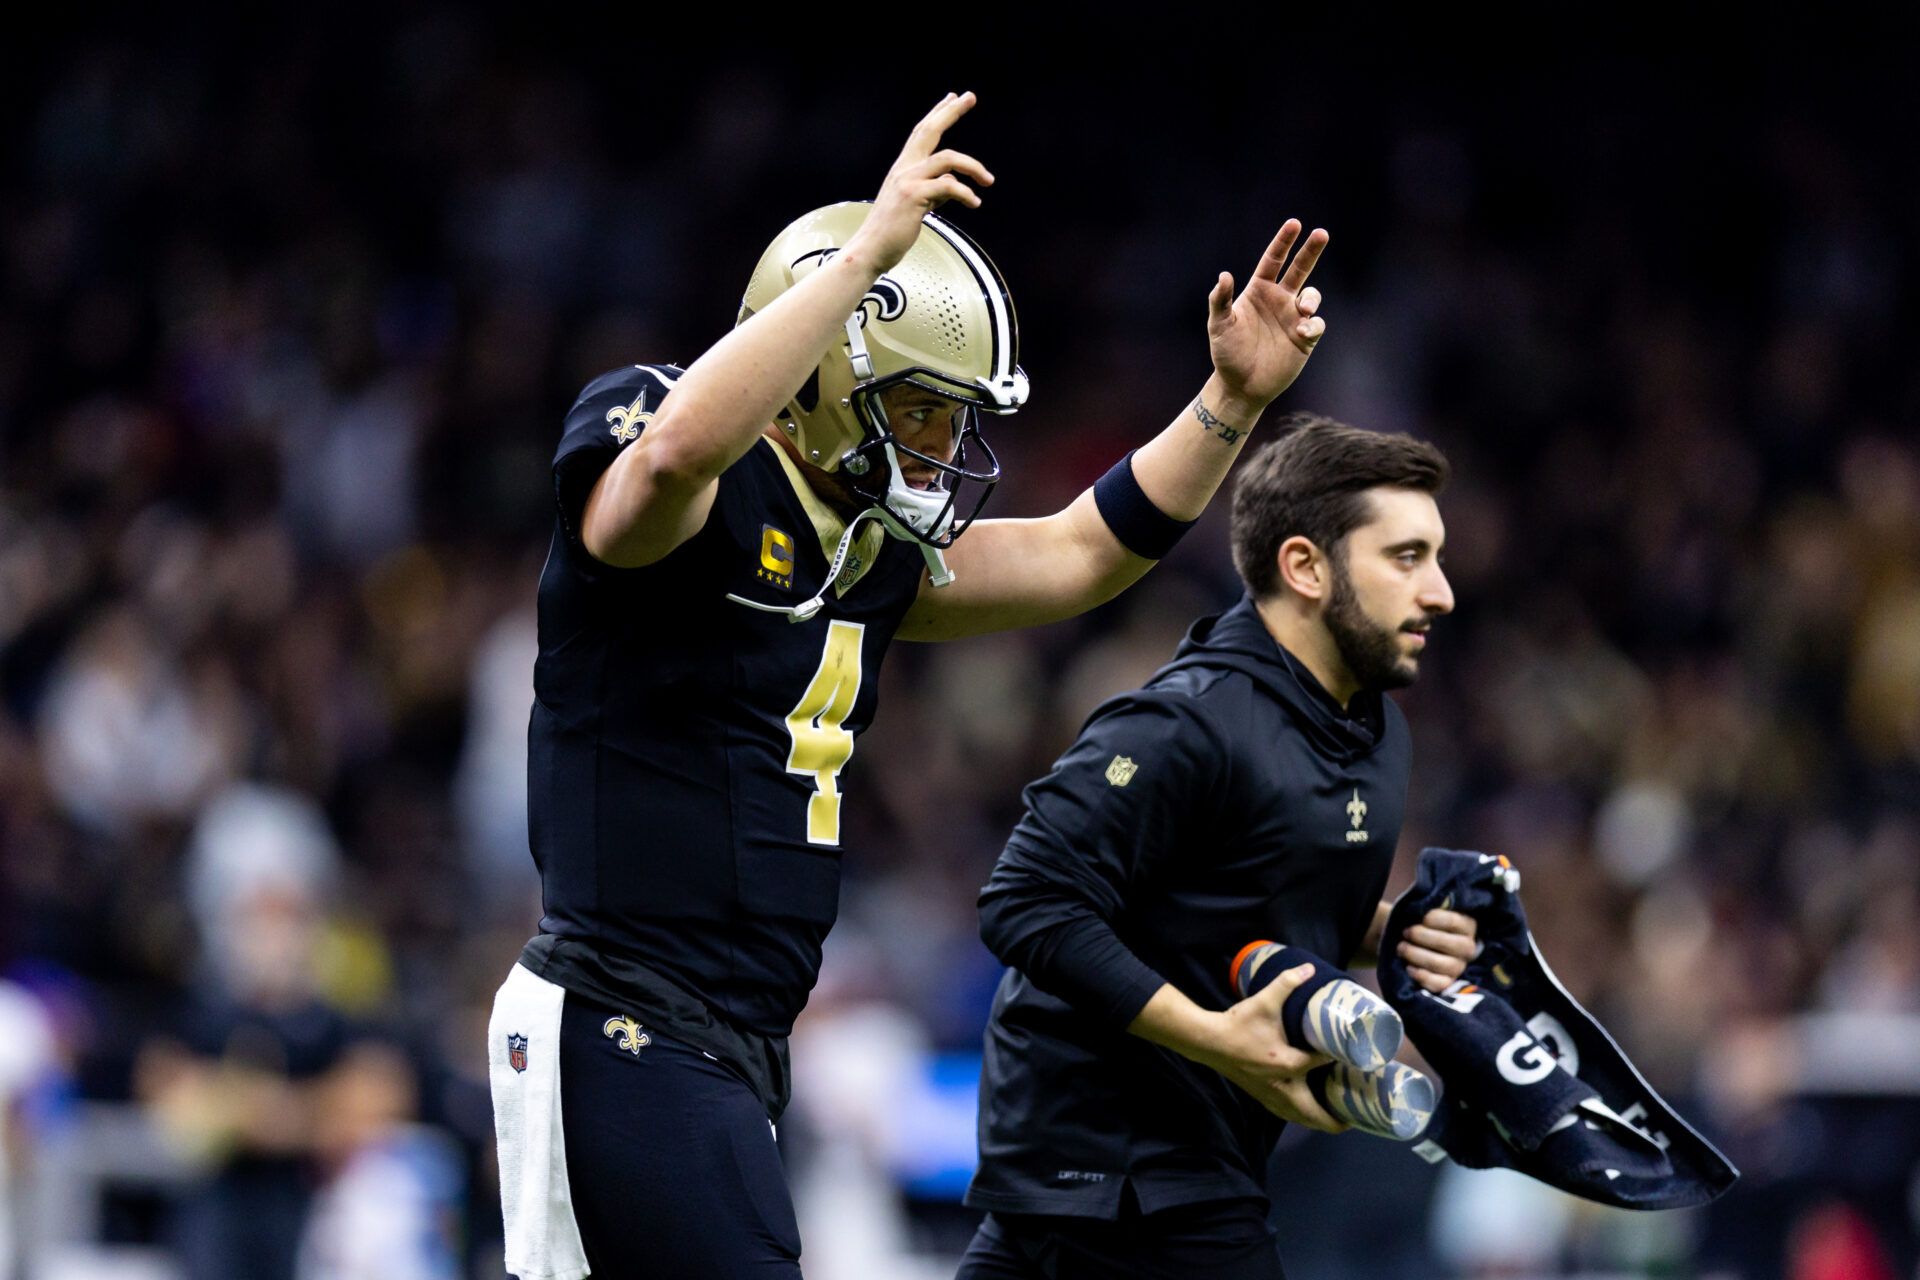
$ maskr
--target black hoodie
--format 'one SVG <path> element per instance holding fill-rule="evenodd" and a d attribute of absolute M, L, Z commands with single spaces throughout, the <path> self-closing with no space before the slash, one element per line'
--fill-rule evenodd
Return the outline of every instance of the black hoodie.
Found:
<path fill-rule="evenodd" d="M 1001 1212 L 1114 1218 L 1130 1184 L 1143 1212 L 1208 1200 L 1265 1195 L 1264 1165 L 1284 1124 L 1222 1076 L 1125 1031 L 1163 981 L 1216 1011 L 1234 1003 L 1228 968 L 1238 948 L 1259 937 L 1285 941 L 1342 964 L 1357 951 L 1385 886 L 1402 819 L 1411 756 L 1406 721 L 1391 701 L 1372 691 L 1358 695 L 1346 711 L 1270 635 L 1249 599 L 1196 623 L 1175 657 L 1141 689 L 1112 699 L 1096 710 L 1049 774 L 1025 789 L 1025 810 L 980 897 L 982 938 L 1010 968 L 998 989 L 987 1034 L 979 1116 L 980 1166 L 965 1200 L 973 1207 Z"/>

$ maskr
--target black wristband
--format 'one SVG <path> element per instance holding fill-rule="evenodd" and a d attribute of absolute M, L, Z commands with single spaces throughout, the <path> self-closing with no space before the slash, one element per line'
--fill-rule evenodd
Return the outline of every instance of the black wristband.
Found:
<path fill-rule="evenodd" d="M 1133 473 L 1131 462 L 1134 453 L 1130 452 L 1094 484 L 1093 491 L 1098 512 L 1122 546 L 1135 555 L 1152 560 L 1163 559 L 1196 521 L 1177 520 L 1162 511 L 1145 495 Z"/>

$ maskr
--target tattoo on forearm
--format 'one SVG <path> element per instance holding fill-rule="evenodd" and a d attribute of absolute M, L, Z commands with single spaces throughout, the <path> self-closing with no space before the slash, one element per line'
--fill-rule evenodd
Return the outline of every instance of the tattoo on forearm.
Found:
<path fill-rule="evenodd" d="M 1204 429 L 1217 436 L 1226 444 L 1233 444 L 1244 434 L 1243 430 L 1231 426 L 1209 411 L 1201 400 L 1196 398 L 1194 405 L 1195 412 Z"/>

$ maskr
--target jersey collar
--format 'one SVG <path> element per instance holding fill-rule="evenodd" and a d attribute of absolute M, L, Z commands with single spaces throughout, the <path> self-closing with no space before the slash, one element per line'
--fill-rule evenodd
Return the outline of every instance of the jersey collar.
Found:
<path fill-rule="evenodd" d="M 826 563 L 831 566 L 847 523 L 819 498 L 795 463 L 777 443 L 763 436 L 761 443 L 772 450 L 816 533 Z M 888 535 L 876 521 L 867 525 L 857 536 L 853 550 L 833 587 L 836 597 L 841 597 L 876 564 Z"/>

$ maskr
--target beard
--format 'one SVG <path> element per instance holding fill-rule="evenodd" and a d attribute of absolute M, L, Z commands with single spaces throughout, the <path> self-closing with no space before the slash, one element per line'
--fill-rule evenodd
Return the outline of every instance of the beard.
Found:
<path fill-rule="evenodd" d="M 1353 589 L 1344 563 L 1337 559 L 1332 562 L 1332 590 L 1324 618 L 1340 656 L 1359 686 L 1369 690 L 1393 690 L 1411 685 L 1417 679 L 1417 663 L 1402 653 L 1398 629 L 1381 626 L 1365 613 Z"/>

